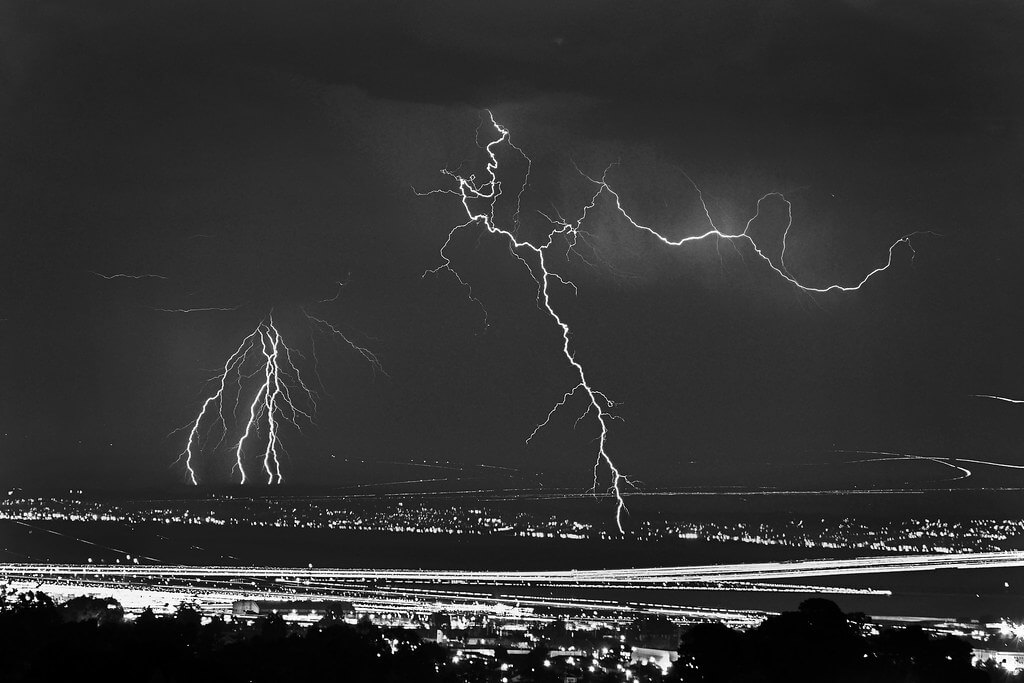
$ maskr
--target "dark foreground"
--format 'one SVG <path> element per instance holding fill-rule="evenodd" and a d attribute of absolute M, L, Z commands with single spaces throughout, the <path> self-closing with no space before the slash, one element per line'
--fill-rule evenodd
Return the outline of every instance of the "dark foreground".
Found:
<path fill-rule="evenodd" d="M 184 605 L 173 615 L 157 617 L 150 612 L 127 622 L 115 601 L 80 597 L 58 606 L 42 593 L 28 593 L 0 600 L 0 641 L 3 645 L 2 679 L 9 682 L 85 680 L 175 682 L 291 681 L 416 682 L 554 682 L 671 681 L 797 683 L 805 681 L 979 683 L 1018 680 L 993 665 L 972 667 L 972 644 L 954 636 L 932 637 L 917 627 L 877 630 L 863 614 L 843 614 L 835 604 L 821 598 L 804 601 L 797 611 L 770 617 L 755 628 L 741 632 L 716 623 L 698 624 L 680 633 L 670 621 L 641 618 L 622 634 L 568 631 L 560 621 L 536 627 L 530 635 L 534 648 L 516 655 L 498 646 L 489 654 L 464 652 L 455 640 L 446 644 L 430 641 L 446 621 L 441 614 L 423 629 L 379 628 L 365 617 L 354 625 L 329 611 L 320 623 L 307 628 L 290 627 L 277 613 L 254 621 L 202 620 L 198 612 Z M 654 641 L 678 643 L 678 659 L 666 672 L 649 662 L 630 662 L 631 647 L 654 647 Z"/>

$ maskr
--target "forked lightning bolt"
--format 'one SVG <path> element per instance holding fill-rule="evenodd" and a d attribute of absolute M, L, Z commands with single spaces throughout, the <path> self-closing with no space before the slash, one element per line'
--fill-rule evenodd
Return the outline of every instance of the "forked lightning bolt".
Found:
<path fill-rule="evenodd" d="M 233 448 L 235 462 L 233 468 L 239 474 L 239 483 L 245 484 L 248 479 L 245 463 L 245 447 L 263 430 L 262 469 L 268 484 L 282 483 L 280 456 L 284 453 L 281 438 L 282 421 L 301 429 L 301 422 L 313 423 L 317 395 L 305 382 L 293 358 L 293 351 L 285 342 L 271 315 L 247 336 L 226 362 L 217 378 L 217 390 L 205 400 L 196 418 L 191 424 L 185 449 L 182 454 L 189 482 L 196 486 L 198 482 L 193 462 L 200 452 L 208 432 L 216 427 L 221 435 L 213 450 L 221 445 L 230 432 L 227 415 L 235 422 L 242 395 L 247 387 L 254 392 L 248 404 L 242 433 Z M 229 409 L 224 405 L 228 392 L 234 392 L 234 405 Z M 208 415 L 212 415 L 212 420 L 204 420 Z M 208 425 L 204 434 L 203 424 Z"/>
<path fill-rule="evenodd" d="M 626 510 L 624 488 L 632 484 L 614 463 L 607 450 L 610 422 L 617 417 L 609 411 L 616 404 L 590 383 L 584 367 L 575 354 L 570 326 L 555 308 L 551 296 L 552 290 L 560 286 L 576 290 L 572 282 L 549 268 L 549 250 L 562 242 L 566 251 L 576 253 L 577 241 L 588 236 L 581 226 L 604 194 L 611 198 L 618 213 L 634 228 L 672 247 L 712 238 L 746 243 L 778 276 L 804 292 L 819 293 L 855 290 L 892 265 L 895 251 L 901 244 L 913 251 L 911 239 L 917 232 L 902 236 L 889 247 L 887 260 L 855 283 L 818 286 L 804 284 L 792 275 L 784 262 L 786 242 L 792 221 L 791 204 L 780 192 L 767 193 L 758 200 L 755 214 L 738 233 L 725 233 L 715 224 L 699 187 L 688 178 L 700 200 L 710 228 L 700 234 L 673 240 L 655 229 L 639 223 L 626 210 L 619 195 L 608 183 L 609 166 L 599 179 L 579 172 L 596 188 L 576 221 L 567 221 L 559 213 L 553 217 L 542 214 L 552 226 L 543 240 L 533 243 L 518 236 L 520 204 L 528 183 L 532 160 L 511 140 L 509 131 L 488 112 L 491 125 L 498 136 L 483 148 L 487 156 L 484 178 L 478 181 L 475 174 L 465 175 L 449 170 L 441 171 L 454 182 L 454 186 L 417 194 L 449 194 L 459 198 L 467 220 L 451 229 L 440 249 L 441 264 L 423 274 L 450 273 L 467 292 L 470 299 L 483 308 L 467 281 L 456 270 L 447 252 L 457 232 L 470 226 L 476 226 L 506 241 L 511 254 L 524 265 L 538 286 L 538 302 L 561 331 L 563 353 L 579 380 L 549 412 L 533 431 L 528 440 L 549 423 L 556 411 L 577 395 L 585 396 L 587 404 L 577 423 L 592 413 L 599 429 L 594 473 L 596 490 L 602 465 L 606 466 L 612 476 L 610 490 L 617 502 L 615 519 L 619 531 L 624 533 L 623 514 Z M 495 216 L 497 202 L 502 195 L 501 182 L 498 177 L 498 150 L 503 144 L 522 157 L 528 166 L 515 198 L 512 226 L 498 226 Z M 750 233 L 750 227 L 759 216 L 762 203 L 771 198 L 786 203 L 790 219 L 783 236 L 781 253 L 777 261 L 768 256 Z"/>
<path fill-rule="evenodd" d="M 212 431 L 220 435 L 211 450 L 218 450 L 238 423 L 239 438 L 231 447 L 234 461 L 232 471 L 237 472 L 240 485 L 249 481 L 246 465 L 247 450 L 255 443 L 261 444 L 259 459 L 267 484 L 282 483 L 281 457 L 284 453 L 281 431 L 283 425 L 290 425 L 301 431 L 303 426 L 313 424 L 319 395 L 305 381 L 294 358 L 301 356 L 297 350 L 287 345 L 271 314 L 244 338 L 215 377 L 216 391 L 205 399 L 195 419 L 184 428 L 190 433 L 179 459 L 184 461 L 188 481 L 194 485 L 199 484 L 193 461 L 204 451 Z M 345 343 L 370 363 L 374 371 L 386 375 L 379 359 L 372 351 L 358 344 L 331 323 L 301 309 L 310 325 L 314 360 L 316 351 L 315 334 L 320 333 Z"/>

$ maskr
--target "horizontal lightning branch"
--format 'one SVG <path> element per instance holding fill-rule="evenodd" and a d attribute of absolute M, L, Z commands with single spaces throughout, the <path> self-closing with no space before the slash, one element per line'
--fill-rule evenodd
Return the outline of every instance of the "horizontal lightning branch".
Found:
<path fill-rule="evenodd" d="M 217 311 L 234 311 L 241 307 L 237 305 L 230 307 L 207 307 L 185 308 L 155 308 L 151 309 L 159 312 L 178 313 L 191 313 Z"/>
<path fill-rule="evenodd" d="M 88 271 L 93 274 L 105 280 L 126 279 L 134 280 L 151 279 L 167 280 L 167 277 L 155 274 L 139 274 L 117 273 L 107 275 L 96 271 Z"/>

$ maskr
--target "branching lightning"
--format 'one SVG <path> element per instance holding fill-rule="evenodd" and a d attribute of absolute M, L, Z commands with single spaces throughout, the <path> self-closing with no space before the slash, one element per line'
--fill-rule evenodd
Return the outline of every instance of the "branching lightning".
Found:
<path fill-rule="evenodd" d="M 387 375 L 377 355 L 367 348 L 358 344 L 335 326 L 329 322 L 313 315 L 303 308 L 303 313 L 312 326 L 323 333 L 345 344 L 360 355 L 369 362 L 374 372 L 379 372 L 387 377 Z M 328 301 L 333 301 L 337 296 Z"/>
<path fill-rule="evenodd" d="M 177 431 L 188 430 L 188 438 L 178 461 L 184 461 L 187 479 L 193 485 L 199 484 L 194 461 L 206 450 L 217 451 L 233 432 L 239 436 L 230 447 L 233 460 L 232 472 L 237 473 L 239 484 L 245 484 L 250 478 L 247 462 L 252 447 L 258 448 L 260 468 L 267 484 L 282 484 L 281 458 L 286 453 L 282 440 L 282 428 L 289 426 L 301 432 L 304 426 L 313 425 L 320 395 L 304 379 L 295 358 L 303 357 L 297 349 L 287 344 L 271 314 L 243 339 L 211 381 L 217 387 L 203 402 L 194 420 Z M 374 371 L 386 375 L 379 359 L 372 351 L 354 342 L 335 326 L 303 309 L 312 333 L 321 333 L 342 341 L 369 362 Z"/>
<path fill-rule="evenodd" d="M 610 410 L 617 404 L 591 384 L 573 345 L 571 328 L 552 302 L 552 292 L 560 286 L 576 292 L 575 283 L 549 268 L 549 251 L 557 245 L 562 245 L 567 256 L 570 252 L 587 261 L 576 249 L 580 241 L 587 242 L 588 234 L 582 226 L 603 195 L 611 198 L 617 211 L 633 228 L 658 240 L 671 248 L 711 238 L 744 243 L 781 278 L 800 290 L 809 293 L 849 292 L 860 288 L 875 276 L 891 267 L 897 249 L 903 245 L 913 254 L 912 237 L 929 231 L 905 234 L 890 245 L 886 261 L 873 269 L 857 282 L 845 284 L 811 285 L 802 282 L 792 275 L 785 261 L 786 242 L 792 222 L 792 205 L 781 193 L 773 192 L 764 195 L 757 201 L 754 214 L 739 233 L 723 232 L 715 223 L 700 188 L 687 176 L 701 203 L 709 228 L 700 234 L 673 240 L 652 227 L 641 224 L 630 215 L 617 191 L 608 183 L 609 166 L 598 179 L 576 168 L 595 188 L 576 221 L 568 221 L 556 210 L 552 215 L 540 214 L 552 225 L 545 237 L 536 243 L 519 237 L 520 205 L 528 184 L 532 161 L 510 138 L 510 131 L 488 114 L 497 138 L 482 147 L 487 156 L 484 178 L 478 181 L 475 174 L 463 175 L 458 171 L 442 170 L 455 186 L 416 194 L 420 195 L 447 194 L 459 199 L 467 220 L 453 227 L 439 250 L 441 264 L 424 272 L 424 276 L 447 272 L 466 290 L 468 298 L 483 310 L 486 326 L 487 312 L 470 285 L 456 269 L 447 252 L 458 232 L 470 226 L 476 226 L 506 242 L 510 253 L 523 265 L 537 285 L 537 302 L 560 330 L 562 339 L 561 350 L 576 376 L 577 382 L 548 413 L 528 437 L 528 442 L 551 420 L 554 414 L 576 396 L 584 396 L 587 404 L 576 423 L 592 414 L 598 429 L 593 489 L 596 493 L 602 465 L 611 473 L 610 491 L 616 501 L 616 525 L 623 533 L 623 514 L 626 510 L 624 489 L 633 484 L 614 463 L 607 450 L 610 422 L 617 417 Z M 526 161 L 527 169 L 514 197 L 515 205 L 511 226 L 501 226 L 495 218 L 496 206 L 503 193 L 498 174 L 499 165 L 498 150 L 503 144 Z M 773 198 L 785 203 L 789 219 L 783 235 L 781 253 L 776 261 L 767 254 L 750 233 L 751 226 L 760 215 L 762 202 Z"/>
<path fill-rule="evenodd" d="M 760 259 L 765 263 L 780 277 L 802 291 L 810 293 L 848 292 L 858 290 L 876 275 L 886 270 L 892 265 L 895 250 L 902 245 L 910 250 L 912 257 L 917 255 L 911 242 L 915 236 L 926 235 L 938 236 L 935 232 L 927 230 L 915 231 L 902 236 L 890 245 L 885 263 L 874 268 L 854 284 L 830 284 L 822 287 L 804 284 L 791 274 L 785 262 L 785 254 L 789 232 L 792 226 L 792 204 L 781 192 L 770 192 L 760 197 L 756 202 L 755 213 L 746 223 L 743 230 L 738 233 L 727 233 L 720 230 L 715 223 L 700 188 L 687 174 L 683 174 L 696 192 L 710 228 L 703 233 L 673 240 L 654 229 L 639 223 L 624 208 L 619 194 L 608 185 L 607 176 L 612 166 L 605 169 L 601 179 L 593 178 L 580 171 L 589 181 L 599 187 L 598 195 L 605 192 L 612 196 L 618 213 L 636 229 L 649 234 L 668 246 L 674 247 L 711 238 L 746 242 Z M 780 254 L 777 262 L 764 252 L 762 248 L 749 233 L 750 227 L 760 216 L 762 202 L 771 199 L 776 199 L 786 204 L 787 224 L 783 234 Z M 582 221 L 586 216 L 586 212 L 575 225 L 566 225 L 565 229 L 573 233 L 580 233 Z M 596 196 L 591 201 L 591 207 L 596 200 Z"/>
<path fill-rule="evenodd" d="M 245 447 L 263 430 L 262 469 L 269 485 L 283 482 L 280 458 L 284 451 L 281 439 L 281 423 L 290 424 L 301 431 L 302 423 L 312 424 L 318 396 L 305 382 L 293 359 L 293 350 L 285 342 L 271 315 L 267 320 L 260 322 L 231 355 L 216 378 L 217 390 L 205 400 L 195 420 L 191 423 L 186 447 L 182 454 L 188 478 L 193 485 L 198 483 L 193 461 L 201 450 L 204 440 L 203 425 L 209 423 L 205 418 L 210 415 L 214 423 L 207 426 L 206 433 L 215 427 L 221 435 L 214 449 L 220 446 L 229 433 L 228 415 L 234 423 L 244 385 L 255 383 L 241 435 L 233 447 L 234 459 L 233 471 L 237 471 L 240 485 L 248 481 L 245 463 Z M 226 393 L 235 389 L 235 406 L 229 411 L 225 406 Z M 229 389 L 228 382 L 233 376 L 235 385 Z"/>

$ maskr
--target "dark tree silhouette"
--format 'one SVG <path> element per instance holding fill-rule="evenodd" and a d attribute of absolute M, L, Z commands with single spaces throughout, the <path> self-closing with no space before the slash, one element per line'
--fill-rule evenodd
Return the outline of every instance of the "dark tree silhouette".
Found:
<path fill-rule="evenodd" d="M 686 631 L 682 636 L 679 649 L 679 658 L 672 668 L 670 680 L 686 681 L 696 683 L 714 683 L 731 680 L 732 663 L 744 645 L 745 641 L 742 633 L 720 623 L 697 624 Z"/>
<path fill-rule="evenodd" d="M 88 596 L 81 596 L 72 599 L 61 605 L 60 612 L 62 619 L 66 622 L 75 622 L 94 621 L 101 625 L 122 623 L 124 613 L 123 609 L 117 601 L 111 598 L 99 598 Z"/>
<path fill-rule="evenodd" d="M 276 612 L 271 613 L 259 619 L 259 627 L 261 636 L 268 641 L 278 641 L 284 639 L 287 634 L 287 625 L 282 615 Z"/>
<path fill-rule="evenodd" d="M 983 683 L 989 679 L 985 672 L 971 667 L 971 645 L 954 637 L 932 638 L 917 627 L 884 630 L 877 636 L 866 635 L 867 618 L 861 613 L 845 614 L 832 601 L 816 598 L 803 602 L 797 611 L 769 617 L 757 627 L 747 632 L 736 631 L 721 624 L 701 624 L 688 629 L 681 638 L 678 659 L 670 674 L 670 679 L 690 683 L 748 683 L 808 683 L 826 681 L 841 683 Z"/>
<path fill-rule="evenodd" d="M 424 642 L 417 633 L 399 628 L 382 629 L 365 618 L 354 626 L 329 619 L 304 629 L 290 627 L 275 613 L 255 622 L 212 619 L 204 624 L 196 609 L 184 604 L 173 615 L 157 616 L 148 610 L 133 621 L 119 620 L 120 606 L 111 601 L 74 600 L 57 607 L 45 593 L 30 592 L 8 600 L 0 614 L 0 641 L 3 657 L 0 679 L 5 683 L 83 680 L 132 681 L 167 683 L 278 683 L 282 681 L 345 681 L 353 683 L 492 683 L 504 677 L 526 683 L 553 683 L 573 676 L 589 683 L 620 680 L 614 655 L 598 660 L 614 673 L 581 669 L 562 658 L 549 659 L 547 644 L 538 646 L 517 664 L 514 672 L 503 672 L 484 660 L 464 658 L 453 664 L 452 653 L 436 643 Z M 701 624 L 685 630 L 679 643 L 679 660 L 670 672 L 670 680 L 707 683 L 855 683 L 982 683 L 991 679 L 987 670 L 970 666 L 971 645 L 954 637 L 933 638 L 917 627 L 886 630 L 875 636 L 868 635 L 864 615 L 845 615 L 831 601 L 810 600 L 797 610 L 768 618 L 759 627 L 743 632 L 718 624 Z M 658 680 L 655 668 L 639 666 L 632 671 L 636 681 Z M 635 625 L 660 635 L 669 625 L 656 620 Z M 995 668 L 991 680 L 995 683 L 1009 683 L 1013 678 Z M 555 636 L 565 632 L 558 623 L 549 631 Z"/>

